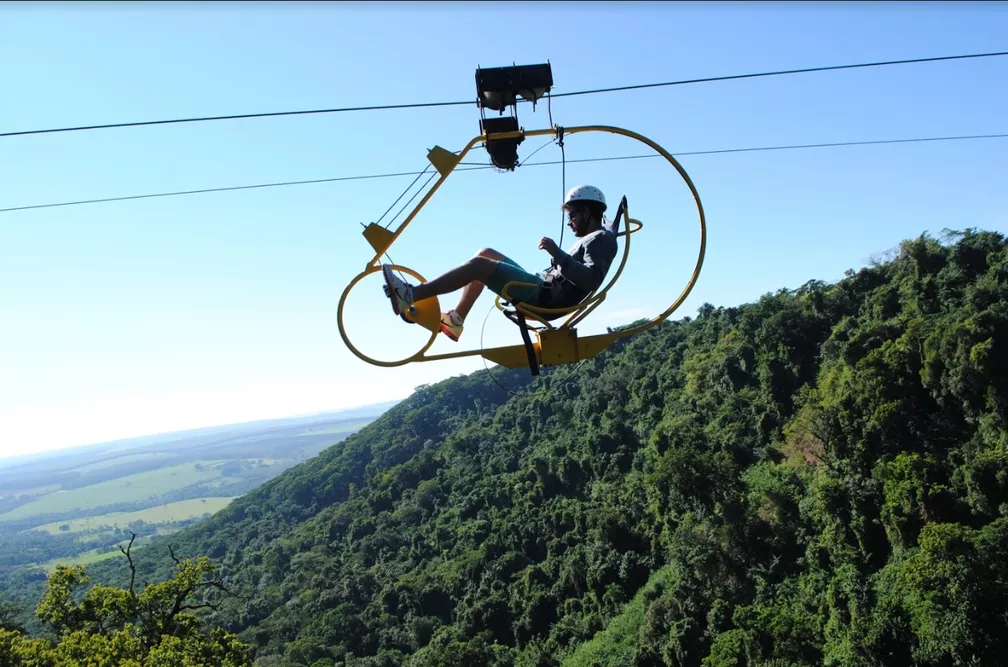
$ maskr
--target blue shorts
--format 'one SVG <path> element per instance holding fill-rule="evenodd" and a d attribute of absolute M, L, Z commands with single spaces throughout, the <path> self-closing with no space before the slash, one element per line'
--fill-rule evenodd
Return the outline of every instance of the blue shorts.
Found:
<path fill-rule="evenodd" d="M 533 300 L 542 282 L 541 276 L 530 273 L 508 257 L 498 263 L 495 270 L 486 283 L 491 290 L 506 300 L 510 301 L 515 299 L 525 302 Z M 536 287 L 516 286 L 509 287 L 505 295 L 503 289 L 508 282 L 532 283 Z"/>

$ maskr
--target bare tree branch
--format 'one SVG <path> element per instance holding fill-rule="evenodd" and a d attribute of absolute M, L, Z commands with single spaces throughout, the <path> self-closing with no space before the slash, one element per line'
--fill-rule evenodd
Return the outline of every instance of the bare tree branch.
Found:
<path fill-rule="evenodd" d="M 132 531 L 130 531 L 132 536 L 127 548 L 124 550 L 121 544 L 119 546 L 120 550 L 126 555 L 131 569 L 131 580 L 129 589 L 132 597 L 136 597 L 134 586 L 136 574 L 136 569 L 130 553 L 131 548 L 133 543 L 136 538 L 136 534 Z"/>
<path fill-rule="evenodd" d="M 204 609 L 208 608 L 217 611 L 219 608 L 219 603 L 215 604 L 210 602 L 206 602 L 198 604 L 186 604 L 182 605 L 179 609 L 180 611 L 189 609 L 190 610 Z"/>

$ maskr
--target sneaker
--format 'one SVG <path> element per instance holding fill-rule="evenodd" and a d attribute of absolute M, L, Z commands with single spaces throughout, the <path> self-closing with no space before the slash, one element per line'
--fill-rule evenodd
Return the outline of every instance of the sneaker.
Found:
<path fill-rule="evenodd" d="M 385 283 L 385 293 L 390 299 L 394 313 L 401 316 L 406 312 L 415 313 L 415 307 L 413 304 L 413 287 L 411 285 L 394 274 L 391 265 L 386 264 L 382 266 Z"/>
<path fill-rule="evenodd" d="M 458 342 L 463 330 L 463 320 L 454 309 L 441 315 L 440 331 L 453 341 Z"/>

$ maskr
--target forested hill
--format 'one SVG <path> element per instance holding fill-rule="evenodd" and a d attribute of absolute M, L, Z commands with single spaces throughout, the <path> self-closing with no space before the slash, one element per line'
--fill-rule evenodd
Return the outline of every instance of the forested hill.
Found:
<path fill-rule="evenodd" d="M 424 388 L 362 431 L 248 494 L 205 523 L 171 538 L 177 556 L 209 554 L 239 594 L 206 618 L 254 645 L 258 665 L 759 665 L 995 665 L 1008 655 L 1008 330 L 1008 250 L 1001 234 L 966 232 L 941 243 L 926 236 L 902 244 L 896 257 L 830 284 L 815 282 L 736 308 L 701 307 L 697 317 L 673 322 L 614 346 L 579 368 L 565 367 L 523 388 L 539 392 L 511 397 L 482 372 Z M 141 578 L 166 578 L 172 563 L 167 553 L 141 549 Z M 88 568 L 97 581 L 112 577 L 112 564 Z M 528 382 L 527 370 L 506 374 L 513 388 Z"/>

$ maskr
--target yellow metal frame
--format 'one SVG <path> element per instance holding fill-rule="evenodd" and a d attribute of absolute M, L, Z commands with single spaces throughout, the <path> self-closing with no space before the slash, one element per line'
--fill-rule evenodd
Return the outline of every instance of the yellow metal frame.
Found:
<path fill-rule="evenodd" d="M 665 311 L 649 321 L 635 327 L 610 333 L 578 338 L 574 325 L 582 321 L 601 303 L 622 272 L 629 255 L 630 235 L 644 227 L 640 221 L 630 218 L 628 210 L 623 211 L 625 229 L 617 235 L 626 237 L 622 260 L 616 272 L 604 288 L 591 294 L 577 306 L 549 309 L 519 304 L 514 307 L 529 319 L 540 322 L 544 327 L 531 329 L 537 334 L 533 346 L 540 366 L 545 367 L 570 363 L 593 357 L 617 340 L 638 334 L 661 323 L 680 307 L 695 285 L 702 268 L 706 247 L 706 221 L 700 197 L 690 177 L 678 161 L 657 143 L 633 131 L 604 124 L 562 128 L 565 135 L 589 132 L 605 132 L 625 136 L 648 145 L 665 158 L 678 172 L 692 193 L 698 212 L 701 239 L 697 262 L 688 283 L 679 296 Z M 428 154 L 428 159 L 440 174 L 439 178 L 394 232 L 372 223 L 365 228 L 363 235 L 376 252 L 363 271 L 352 279 L 342 293 L 338 307 L 338 327 L 343 341 L 353 353 L 367 363 L 384 367 L 393 367 L 415 362 L 445 360 L 479 355 L 488 360 L 509 368 L 525 367 L 528 363 L 524 345 L 496 347 L 433 355 L 426 355 L 439 333 L 440 307 L 436 296 L 415 304 L 416 312 L 405 314 L 407 319 L 431 331 L 431 337 L 421 349 L 410 356 L 396 361 L 381 361 L 363 354 L 351 343 L 345 329 L 343 318 L 345 302 L 352 289 L 364 278 L 381 270 L 380 259 L 463 159 L 476 145 L 492 140 L 504 140 L 556 134 L 556 128 L 484 134 L 474 137 L 457 155 L 436 145 Z M 569 316 L 558 329 L 549 324 L 550 315 Z M 420 274 L 404 266 L 394 265 L 395 269 L 409 274 L 421 282 L 426 282 Z M 506 294 L 508 289 L 524 285 L 516 282 L 509 282 L 502 291 Z M 503 311 L 499 296 L 495 305 Z"/>

